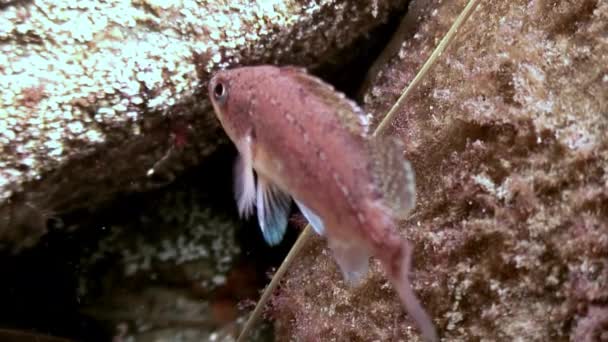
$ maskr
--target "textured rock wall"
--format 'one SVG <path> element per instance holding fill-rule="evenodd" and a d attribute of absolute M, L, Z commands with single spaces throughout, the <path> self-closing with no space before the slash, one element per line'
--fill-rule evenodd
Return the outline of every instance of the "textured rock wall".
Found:
<path fill-rule="evenodd" d="M 400 228 L 415 244 L 414 286 L 444 338 L 451 341 L 489 340 L 496 341 L 597 341 L 608 337 L 608 90 L 608 2 L 591 0 L 554 1 L 483 1 L 431 73 L 400 110 L 389 133 L 402 137 L 417 173 L 418 208 Z M 322 241 L 316 240 L 293 267 L 269 313 L 276 319 L 279 334 L 301 340 L 358 341 L 420 339 L 375 261 L 371 275 L 362 286 L 351 291 L 344 284 Z M 400 33 L 370 77 L 363 99 L 367 108 L 378 120 L 391 106 L 461 10 L 466 1 L 414 1 Z"/>
<path fill-rule="evenodd" d="M 252 263 L 242 256 L 239 234 L 247 228 L 238 218 L 232 194 L 226 191 L 232 181 L 230 173 L 220 174 L 218 165 L 230 167 L 232 163 L 231 155 L 225 153 L 220 160 L 215 153 L 195 171 L 188 172 L 170 186 L 141 195 L 135 195 L 102 213 L 89 226 L 78 231 L 81 236 L 97 232 L 98 238 L 88 250 L 82 253 L 78 265 L 78 294 L 83 313 L 99 322 L 118 339 L 142 341 L 207 341 L 214 338 L 218 341 L 228 341 L 237 329 L 240 317 L 237 304 L 241 300 L 256 296 L 256 287 L 261 285 Z"/>
<path fill-rule="evenodd" d="M 402 1 L 301 1 L 279 0 L 254 2 L 248 1 L 147 1 L 11 1 L 0 4 L 0 210 L 0 245 L 14 249 L 33 244 L 45 233 L 47 218 L 73 210 L 94 208 L 114 197 L 117 193 L 147 190 L 168 183 L 182 170 L 196 164 L 225 139 L 208 107 L 204 85 L 212 70 L 240 64 L 285 63 L 314 67 L 336 53 L 385 19 L 388 13 L 402 5 Z"/>

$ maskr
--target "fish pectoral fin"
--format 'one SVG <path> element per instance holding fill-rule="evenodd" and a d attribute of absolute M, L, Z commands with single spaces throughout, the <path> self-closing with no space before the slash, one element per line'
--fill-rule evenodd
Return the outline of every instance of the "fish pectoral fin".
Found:
<path fill-rule="evenodd" d="M 359 285 L 368 273 L 370 254 L 363 248 L 355 244 L 339 242 L 333 242 L 329 241 L 329 246 L 342 272 L 345 282 L 350 286 L 355 286 Z"/>
<path fill-rule="evenodd" d="M 262 176 L 258 174 L 257 194 L 256 198 L 257 214 L 258 220 L 265 240 L 269 245 L 273 246 L 280 243 L 285 233 L 290 209 L 291 199 L 289 195 L 281 190 L 275 185 L 271 183 Z"/>
<path fill-rule="evenodd" d="M 414 207 L 416 198 L 414 172 L 410 164 L 403 156 L 404 149 L 403 142 L 395 137 L 378 137 L 370 140 L 368 145 L 369 149 L 369 154 L 371 162 L 370 166 L 374 184 L 382 195 L 382 201 L 385 206 L 390 209 L 394 217 L 404 219 Z"/>
<path fill-rule="evenodd" d="M 306 218 L 317 234 L 323 236 L 325 232 L 325 228 L 322 220 L 316 213 L 299 201 L 294 199 L 295 202 L 300 210 L 304 216 Z"/>
<path fill-rule="evenodd" d="M 251 139 L 246 136 L 238 145 L 239 154 L 234 166 L 234 192 L 237 203 L 239 215 L 242 217 L 249 217 L 253 212 L 253 208 L 255 203 L 256 193 L 255 179 L 253 167 L 251 147 Z"/>

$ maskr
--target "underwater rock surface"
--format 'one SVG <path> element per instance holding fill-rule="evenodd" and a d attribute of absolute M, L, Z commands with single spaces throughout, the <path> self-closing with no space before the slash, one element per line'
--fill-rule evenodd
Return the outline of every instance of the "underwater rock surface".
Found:
<path fill-rule="evenodd" d="M 400 109 L 388 133 L 401 136 L 407 147 L 406 153 L 416 169 L 418 199 L 416 211 L 399 228 L 415 243 L 413 285 L 435 323 L 441 337 L 450 340 L 598 341 L 608 337 L 608 118 L 608 2 L 591 0 L 553 2 L 542 1 L 483 1 L 429 75 Z M 372 272 L 361 286 L 351 290 L 345 285 L 323 242 L 317 238 L 294 264 L 267 313 L 275 322 L 279 339 L 357 341 L 420 340 L 418 335 L 376 262 L 372 261 Z M 400 31 L 371 73 L 363 97 L 366 109 L 374 114 L 377 123 L 399 96 L 465 5 L 464 1 L 414 1 Z"/>
<path fill-rule="evenodd" d="M 243 225 L 232 212 L 226 212 L 221 208 L 232 201 L 230 194 L 222 196 L 209 185 L 212 179 L 217 183 L 218 179 L 200 171 L 206 181 L 195 183 L 192 175 L 145 197 L 130 200 L 123 208 L 111 208 L 111 212 L 124 212 L 124 218 L 86 228 L 104 233 L 97 242 L 83 253 L 79 265 L 79 293 L 84 314 L 104 324 L 118 338 L 125 340 L 152 341 L 166 340 L 195 341 L 208 340 L 214 335 L 218 341 L 233 334 L 239 318 L 237 302 L 255 294 L 255 288 L 246 285 L 257 283 L 256 275 L 247 264 L 240 262 L 240 249 L 236 234 Z M 218 184 L 229 185 L 231 180 L 225 177 Z M 234 282 L 243 282 L 238 287 Z"/>
<path fill-rule="evenodd" d="M 16 250 L 36 244 L 40 236 L 46 233 L 48 218 L 78 209 L 93 209 L 122 193 L 146 191 L 168 183 L 183 170 L 197 164 L 225 140 L 207 102 L 204 85 L 213 70 L 235 65 L 266 63 L 291 64 L 312 67 L 326 61 L 356 39 L 384 21 L 391 10 L 403 6 L 404 2 L 380 0 L 304 1 L 275 0 L 262 2 L 210 1 L 140 1 L 114 3 L 55 1 L 11 1 L 0 4 L 0 108 L 0 248 Z"/>
<path fill-rule="evenodd" d="M 196 168 L 187 172 L 167 187 L 143 194 L 131 195 L 101 211 L 89 225 L 75 231 L 83 242 L 77 265 L 77 292 L 82 315 L 98 323 L 104 332 L 124 341 L 232 341 L 241 326 L 251 298 L 257 298 L 259 289 L 267 280 L 266 271 L 269 266 L 268 250 L 257 230 L 238 218 L 232 193 L 226 190 L 232 183 L 231 170 L 234 156 L 230 148 L 221 148 Z M 269 336 L 270 329 L 261 329 L 262 336 Z"/>

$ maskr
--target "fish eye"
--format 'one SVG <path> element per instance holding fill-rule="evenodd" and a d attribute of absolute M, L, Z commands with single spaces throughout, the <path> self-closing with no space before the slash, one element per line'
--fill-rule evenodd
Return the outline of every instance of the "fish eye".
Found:
<path fill-rule="evenodd" d="M 219 81 L 214 85 L 213 89 L 213 93 L 214 99 L 220 103 L 221 103 L 225 102 L 227 95 L 227 88 L 224 84 L 223 82 Z"/>

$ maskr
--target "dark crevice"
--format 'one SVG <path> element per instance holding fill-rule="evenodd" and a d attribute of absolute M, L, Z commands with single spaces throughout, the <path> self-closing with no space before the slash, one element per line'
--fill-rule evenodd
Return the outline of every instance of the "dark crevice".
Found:
<path fill-rule="evenodd" d="M 370 68 L 381 54 L 399 27 L 400 22 L 405 12 L 405 9 L 398 11 L 393 11 L 390 15 L 385 23 L 375 28 L 367 34 L 356 40 L 346 48 L 342 49 L 340 53 L 328 60 L 318 68 L 312 71 L 315 74 L 331 84 L 351 98 L 356 98 Z"/>

